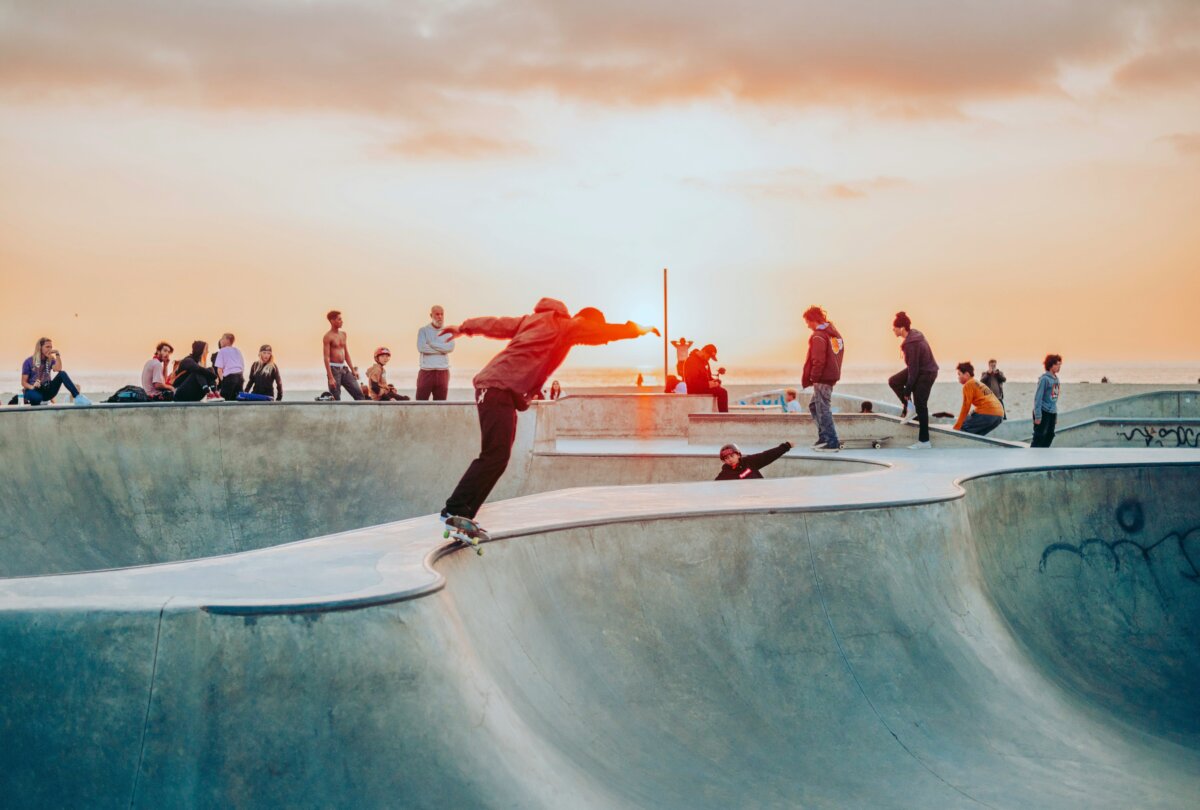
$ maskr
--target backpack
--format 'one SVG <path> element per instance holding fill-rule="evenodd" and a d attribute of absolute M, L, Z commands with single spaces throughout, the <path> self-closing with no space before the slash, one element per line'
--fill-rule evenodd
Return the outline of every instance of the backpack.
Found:
<path fill-rule="evenodd" d="M 149 398 L 142 387 L 134 385 L 127 385 L 116 392 L 105 401 L 107 403 L 117 403 L 122 404 L 148 402 Z"/>

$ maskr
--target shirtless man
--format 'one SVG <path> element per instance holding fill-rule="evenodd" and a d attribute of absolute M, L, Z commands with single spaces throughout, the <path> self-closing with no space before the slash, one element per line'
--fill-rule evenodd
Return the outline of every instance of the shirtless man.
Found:
<path fill-rule="evenodd" d="M 341 312 L 334 310 L 326 314 L 331 328 L 323 337 L 323 353 L 329 391 L 334 400 L 340 400 L 341 388 L 344 386 L 354 400 L 362 400 L 364 396 L 357 380 L 357 371 L 354 367 L 348 352 L 346 332 L 341 331 L 343 320 Z"/>
<path fill-rule="evenodd" d="M 695 344 L 681 336 L 679 339 L 669 342 L 677 350 L 677 374 L 680 378 L 684 378 L 684 366 L 691 348 Z"/>

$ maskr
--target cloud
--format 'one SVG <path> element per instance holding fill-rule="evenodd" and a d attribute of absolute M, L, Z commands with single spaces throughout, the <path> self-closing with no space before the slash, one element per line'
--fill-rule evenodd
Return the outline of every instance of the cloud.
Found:
<path fill-rule="evenodd" d="M 329 111 L 436 120 L 439 111 L 469 102 L 472 96 L 550 93 L 569 100 L 603 104 L 652 105 L 712 98 L 794 105 L 859 105 L 909 116 L 945 115 L 969 100 L 1053 92 L 1061 64 L 1119 59 L 1133 47 L 1139 20 L 1153 42 L 1167 42 L 1164 26 L 1186 27 L 1194 21 L 1186 0 L 1019 0 L 967 3 L 957 0 L 750 0 L 740 3 L 708 0 L 416 0 L 401 5 L 374 0 L 238 0 L 59 0 L 42 3 L 0 0 L 0 90 L 25 97 L 132 96 L 151 103 L 229 108 Z M 1144 53 L 1144 60 L 1190 60 L 1190 56 Z M 1127 65 L 1135 82 L 1151 68 Z"/>
<path fill-rule="evenodd" d="M 388 154 L 420 158 L 442 158 L 471 160 L 531 155 L 536 151 L 531 144 L 521 141 L 477 135 L 469 133 L 440 130 L 430 130 L 410 134 L 389 144 L 386 150 Z"/>
<path fill-rule="evenodd" d="M 1179 47 L 1142 56 L 1123 65 L 1114 76 L 1114 81 L 1118 87 L 1126 89 L 1144 89 L 1185 87 L 1200 85 L 1200 47 Z"/>
<path fill-rule="evenodd" d="M 1166 142 L 1176 149 L 1181 154 L 1187 156 L 1200 156 L 1200 133 L 1177 133 L 1157 139 Z"/>
<path fill-rule="evenodd" d="M 834 181 L 808 169 L 798 168 L 787 168 L 778 170 L 742 173 L 721 181 L 714 181 L 698 178 L 685 178 L 682 183 L 694 188 L 739 193 L 753 198 L 805 200 L 813 199 L 858 200 L 877 192 L 908 186 L 909 182 L 900 178 L 882 176 L 865 179 Z"/>

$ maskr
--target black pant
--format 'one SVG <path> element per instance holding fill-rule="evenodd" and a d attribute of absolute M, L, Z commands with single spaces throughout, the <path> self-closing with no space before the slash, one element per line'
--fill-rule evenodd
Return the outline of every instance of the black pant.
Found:
<path fill-rule="evenodd" d="M 512 391 L 494 389 L 476 389 L 477 410 L 481 429 L 481 453 L 471 464 L 446 502 L 444 511 L 449 514 L 473 519 L 506 469 L 515 437 L 517 424 L 517 411 Z"/>
<path fill-rule="evenodd" d="M 437 401 L 446 401 L 448 395 L 449 369 L 420 369 L 418 375 L 416 389 L 416 401 L 432 400 Z"/>
<path fill-rule="evenodd" d="M 237 395 L 241 392 L 244 386 L 244 378 L 241 372 L 227 375 L 223 377 L 219 385 L 219 392 L 223 399 L 227 401 L 233 401 L 237 399 Z"/>
<path fill-rule="evenodd" d="M 1057 414 L 1043 411 L 1040 423 L 1034 425 L 1034 429 L 1033 440 L 1031 444 L 1031 448 L 1049 448 L 1054 438 L 1057 416 Z"/>
<path fill-rule="evenodd" d="M 688 394 L 709 394 L 715 396 L 717 401 L 717 412 L 726 414 L 729 410 L 728 405 L 728 390 L 719 386 L 715 387 L 701 388 L 697 386 L 697 390 L 693 391 L 691 386 L 688 386 Z"/>
<path fill-rule="evenodd" d="M 918 416 L 919 430 L 919 442 L 926 442 L 930 441 L 929 432 L 929 420 L 928 399 L 937 375 L 937 371 L 918 373 L 914 387 L 911 393 L 911 400 Z M 906 389 L 909 370 L 905 369 L 889 378 L 888 384 L 903 404 L 908 404 L 910 397 Z"/>

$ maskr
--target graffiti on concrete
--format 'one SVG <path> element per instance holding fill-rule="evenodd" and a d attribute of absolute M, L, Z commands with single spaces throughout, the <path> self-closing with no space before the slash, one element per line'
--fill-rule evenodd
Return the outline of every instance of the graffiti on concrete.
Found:
<path fill-rule="evenodd" d="M 1062 542 L 1051 543 L 1044 548 L 1038 567 L 1040 572 L 1045 572 L 1048 558 L 1060 553 L 1072 554 L 1082 559 L 1090 552 L 1099 551 L 1106 554 L 1111 559 L 1114 573 L 1121 571 L 1122 550 L 1149 565 L 1153 554 L 1158 550 L 1176 549 L 1187 569 L 1179 569 L 1180 576 L 1196 585 L 1200 585 L 1200 525 L 1183 530 L 1172 531 L 1153 543 L 1127 537 L 1111 541 L 1098 537 L 1087 538 L 1078 544 Z M 1144 528 L 1145 522 L 1144 513 L 1141 503 L 1133 498 L 1118 505 L 1114 516 L 1119 527 L 1128 534 L 1136 534 Z"/>
<path fill-rule="evenodd" d="M 1129 442 L 1142 441 L 1145 446 L 1172 447 L 1200 447 L 1200 430 L 1189 426 L 1179 425 L 1171 427 L 1140 426 L 1134 427 L 1128 432 L 1118 429 L 1117 436 Z"/>

